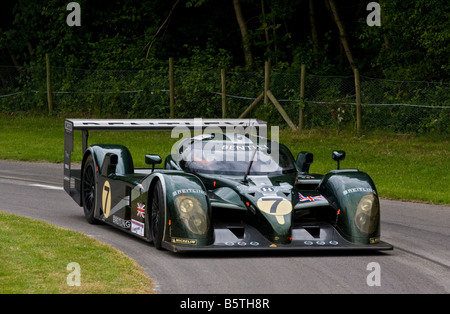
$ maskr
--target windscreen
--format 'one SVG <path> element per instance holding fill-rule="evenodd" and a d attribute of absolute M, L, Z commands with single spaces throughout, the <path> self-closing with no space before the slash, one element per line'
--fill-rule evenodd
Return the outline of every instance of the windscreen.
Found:
<path fill-rule="evenodd" d="M 294 160 L 289 150 L 280 144 L 277 150 L 273 150 L 266 145 L 244 144 L 237 144 L 224 142 L 220 142 L 196 141 L 184 150 L 182 154 L 182 158 L 183 162 L 181 163 L 186 171 L 206 173 L 211 173 L 237 175 L 244 175 L 250 166 L 250 175 L 267 174 L 280 174 L 295 171 Z"/>

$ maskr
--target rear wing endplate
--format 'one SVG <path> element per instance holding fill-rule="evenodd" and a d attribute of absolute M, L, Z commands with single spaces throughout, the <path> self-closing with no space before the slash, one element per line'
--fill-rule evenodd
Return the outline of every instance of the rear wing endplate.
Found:
<path fill-rule="evenodd" d="M 140 131 L 149 130 L 172 130 L 175 128 L 187 128 L 190 130 L 203 130 L 209 128 L 219 128 L 225 130 L 233 130 L 250 133 L 253 132 L 267 134 L 267 122 L 256 119 L 205 119 L 198 118 L 194 119 L 65 119 L 65 126 L 64 153 L 64 190 L 81 206 L 80 190 L 81 170 L 71 170 L 71 155 L 73 151 L 73 136 L 75 131 L 81 131 L 82 141 L 82 153 L 84 154 L 88 146 L 89 131 L 100 130 L 98 131 L 119 130 Z"/>

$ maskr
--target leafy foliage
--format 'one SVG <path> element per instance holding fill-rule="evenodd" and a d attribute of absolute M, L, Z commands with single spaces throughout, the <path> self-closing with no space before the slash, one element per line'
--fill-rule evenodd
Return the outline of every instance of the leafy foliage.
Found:
<path fill-rule="evenodd" d="M 343 51 L 337 26 L 330 13 L 328 0 L 233 0 L 240 3 L 254 61 L 247 65 L 243 51 L 243 41 L 232 1 L 192 0 L 169 0 L 78 1 L 81 7 L 81 27 L 69 27 L 66 23 L 68 2 L 53 0 L 23 0 L 15 2 L 5 1 L 0 5 L 0 65 L 11 66 L 0 71 L 0 95 L 10 95 L 0 99 L 0 111 L 45 112 L 47 107 L 45 73 L 45 54 L 50 53 L 53 95 L 56 112 L 82 113 L 96 116 L 167 117 L 169 109 L 167 61 L 170 56 L 175 59 L 176 117 L 196 116 L 221 117 L 220 69 L 227 70 L 227 94 L 249 99 L 227 98 L 229 117 L 238 117 L 262 91 L 264 62 L 270 60 L 274 70 L 271 80 L 271 89 L 291 117 L 297 117 L 300 106 L 304 109 L 307 127 L 311 128 L 332 125 L 339 128 L 354 123 L 355 113 L 350 101 L 355 94 L 351 68 Z M 340 0 L 335 2 L 357 66 L 362 75 L 387 79 L 392 81 L 362 81 L 364 104 L 404 103 L 413 105 L 448 106 L 448 79 L 450 75 L 450 3 L 446 0 L 416 1 L 381 1 L 381 27 L 369 27 L 366 22 L 368 0 Z M 385 123 L 402 131 L 448 130 L 448 111 L 422 112 L 420 107 L 394 108 L 366 106 L 364 120 L 376 126 Z M 272 105 L 260 104 L 252 114 L 274 123 L 284 123 Z M 308 75 L 305 100 L 299 100 L 299 75 L 301 64 L 306 64 Z M 435 81 L 420 87 L 397 84 L 393 80 L 403 81 L 412 79 L 418 81 Z"/>
<path fill-rule="evenodd" d="M 394 79 L 433 80 L 448 79 L 450 75 L 450 67 L 448 58 L 450 54 L 450 3 L 445 0 L 419 1 L 399 1 L 385 1 L 381 2 L 383 12 L 382 27 L 361 27 L 360 39 L 362 48 L 370 54 L 368 60 L 372 66 L 381 70 L 386 77 Z"/>
<path fill-rule="evenodd" d="M 67 3 L 55 0 L 24 0 L 16 2 L 3 2 L 0 23 L 0 64 L 17 66 L 30 65 L 43 65 L 45 53 L 50 53 L 53 65 L 78 68 L 132 69 L 157 68 L 170 57 L 180 60 L 198 56 L 200 50 L 207 59 L 215 59 L 218 52 L 229 55 L 226 66 L 243 67 L 242 40 L 231 1 L 185 0 L 171 1 L 153 0 L 95 1 L 79 0 L 82 23 L 80 27 L 69 27 L 66 23 Z M 346 0 L 336 3 L 361 73 L 396 79 L 440 80 L 450 77 L 448 58 L 450 51 L 450 3 L 445 0 L 419 1 L 381 1 L 382 27 L 370 27 L 364 22 L 369 13 L 366 9 L 367 0 Z M 340 47 L 339 35 L 328 8 L 327 1 L 285 0 L 239 0 L 249 32 L 249 38 L 255 61 L 249 70 L 256 70 L 262 67 L 265 60 L 271 60 L 274 67 L 280 69 L 298 69 L 299 63 L 306 63 L 314 74 L 342 74 L 350 71 Z M 311 35 L 313 26 L 316 30 L 317 39 Z"/>

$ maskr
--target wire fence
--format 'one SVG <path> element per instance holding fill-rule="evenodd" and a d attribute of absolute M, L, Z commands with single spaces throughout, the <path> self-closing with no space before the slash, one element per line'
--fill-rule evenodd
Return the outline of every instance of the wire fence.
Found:
<path fill-rule="evenodd" d="M 51 96 L 54 111 L 67 115 L 106 117 L 155 118 L 168 118 L 170 114 L 170 89 L 168 69 L 156 70 L 92 70 L 57 67 L 50 67 Z M 373 78 L 360 75 L 362 113 L 362 124 L 364 129 L 385 129 L 400 132 L 424 133 L 429 132 L 450 133 L 450 82 L 397 81 Z M 322 76 L 306 74 L 304 98 L 300 97 L 301 74 L 273 71 L 270 76 L 270 90 L 294 123 L 299 125 L 299 110 L 303 109 L 304 129 L 332 128 L 339 129 L 355 127 L 356 120 L 355 81 L 353 76 Z M 190 69 L 174 68 L 174 110 L 176 118 L 202 117 L 207 118 L 238 118 L 264 90 L 265 77 L 263 72 L 226 72 L 224 81 L 220 71 L 197 71 Z M 0 112 L 23 112 L 48 113 L 47 72 L 45 67 L 26 67 L 20 68 L 0 66 Z M 267 121 L 273 125 L 287 125 L 272 103 L 261 102 L 251 111 L 251 117 Z M 227 107 L 224 113 L 223 99 Z M 224 89 L 226 98 L 222 98 Z"/>

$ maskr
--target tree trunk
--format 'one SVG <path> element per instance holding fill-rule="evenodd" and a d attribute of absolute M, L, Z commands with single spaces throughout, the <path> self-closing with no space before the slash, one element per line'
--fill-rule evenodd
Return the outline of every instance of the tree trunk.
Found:
<path fill-rule="evenodd" d="M 266 46 L 266 51 L 268 56 L 267 61 L 271 62 L 270 55 L 270 41 L 268 29 L 266 25 L 264 30 L 265 34 Z M 261 6 L 263 19 L 267 26 L 265 10 L 264 0 L 261 0 Z"/>
<path fill-rule="evenodd" d="M 386 32 L 383 32 L 384 46 L 384 47 L 387 52 L 390 48 L 390 43 L 389 39 L 386 35 Z M 385 25 L 386 21 L 386 17 L 385 14 L 381 14 L 381 21 L 382 25 Z M 382 1 L 380 0 L 379 3 L 382 8 L 383 8 L 383 4 L 384 0 Z"/>
<path fill-rule="evenodd" d="M 347 56 L 347 58 L 353 70 L 356 68 L 355 65 L 353 57 L 348 43 L 343 25 L 339 17 L 339 15 L 335 5 L 334 0 L 328 0 L 329 6 L 334 20 L 339 30 L 340 37 L 341 43 Z"/>
<path fill-rule="evenodd" d="M 24 74 L 24 71 L 23 71 L 21 66 L 18 61 L 15 54 L 12 52 L 7 41 L 5 41 L 5 45 L 8 52 L 15 67 L 19 73 Z"/>
<path fill-rule="evenodd" d="M 249 39 L 247 26 L 244 18 L 239 0 L 233 0 L 233 4 L 236 16 L 237 21 L 239 25 L 242 38 L 244 54 L 246 65 L 248 67 L 252 64 L 253 60 Z"/>
<path fill-rule="evenodd" d="M 319 52 L 319 42 L 318 38 L 317 27 L 315 18 L 313 0 L 309 0 L 309 16 L 311 27 L 311 31 L 313 43 L 313 49 L 315 65 L 317 67 L 319 66 L 319 62 L 318 58 Z"/>

